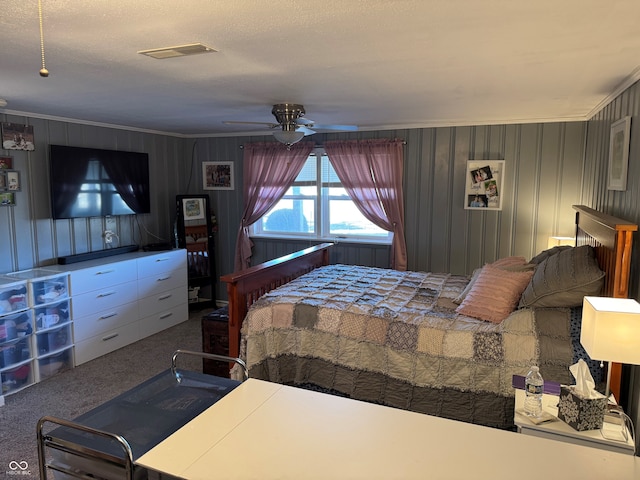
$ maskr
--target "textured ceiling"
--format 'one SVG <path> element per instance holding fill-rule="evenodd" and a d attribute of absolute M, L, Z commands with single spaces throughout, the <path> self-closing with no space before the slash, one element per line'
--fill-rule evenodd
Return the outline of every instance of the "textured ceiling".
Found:
<path fill-rule="evenodd" d="M 261 127 L 223 124 L 224 120 L 272 122 L 271 105 L 282 102 L 302 103 L 310 119 L 323 124 L 354 124 L 365 130 L 435 126 L 585 120 L 640 75 L 640 0 L 322 0 L 317 2 L 222 0 L 159 1 L 152 0 L 43 0 L 46 64 L 51 76 L 42 79 L 38 74 L 41 64 L 37 0 L 3 0 L 0 12 L 0 97 L 8 102 L 1 112 L 67 119 L 182 135 L 226 135 L 265 132 Z M 189 57 L 156 60 L 136 53 L 140 50 L 180 45 L 201 42 L 218 51 Z"/>

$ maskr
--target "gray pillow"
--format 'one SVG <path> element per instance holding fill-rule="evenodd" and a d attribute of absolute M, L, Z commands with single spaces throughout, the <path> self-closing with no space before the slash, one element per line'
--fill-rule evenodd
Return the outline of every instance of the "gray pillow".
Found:
<path fill-rule="evenodd" d="M 559 253 L 563 251 L 574 247 L 563 245 L 565 246 L 556 246 L 549 249 L 543 251 L 531 259 L 528 263 L 535 264 L 539 264 L 548 258 Z"/>
<path fill-rule="evenodd" d="M 537 266 L 533 277 L 521 296 L 519 308 L 532 307 L 538 308 L 547 307 L 576 307 L 582 305 L 584 296 L 596 296 L 600 294 L 603 286 L 605 273 L 598 266 L 592 246 L 586 246 L 564 248 L 558 253 L 548 257 Z"/>

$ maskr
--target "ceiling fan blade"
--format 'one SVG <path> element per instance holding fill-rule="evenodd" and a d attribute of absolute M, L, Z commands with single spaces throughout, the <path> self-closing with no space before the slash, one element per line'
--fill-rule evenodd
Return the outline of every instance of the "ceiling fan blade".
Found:
<path fill-rule="evenodd" d="M 298 127 L 297 125 L 296 131 L 303 132 L 305 136 L 311 135 L 317 132 L 314 131 L 316 130 L 313 130 L 305 126 L 299 125 Z"/>
<path fill-rule="evenodd" d="M 279 124 L 271 122 L 260 122 L 240 121 L 224 121 L 221 123 L 229 125 L 263 125 L 268 127 L 269 128 L 275 128 L 280 126 Z"/>
<path fill-rule="evenodd" d="M 315 123 L 315 122 L 309 119 L 302 117 L 300 117 L 296 119 L 296 123 L 299 125 L 311 125 Z"/>
<path fill-rule="evenodd" d="M 317 130 L 327 130 L 348 131 L 358 131 L 358 126 L 354 125 L 323 125 L 313 124 L 312 127 Z"/>

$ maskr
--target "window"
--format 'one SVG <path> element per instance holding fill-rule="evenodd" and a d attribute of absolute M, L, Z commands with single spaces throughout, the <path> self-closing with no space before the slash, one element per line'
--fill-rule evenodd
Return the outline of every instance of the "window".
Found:
<path fill-rule="evenodd" d="M 321 148 L 310 155 L 294 183 L 279 202 L 252 227 L 254 236 L 277 237 L 294 237 L 333 240 L 346 240 L 382 243 L 391 243 L 392 233 L 378 227 L 364 217 L 344 189 L 327 156 Z"/>
<path fill-rule="evenodd" d="M 100 160 L 89 160 L 87 169 L 86 178 L 77 196 L 77 202 L 70 207 L 72 216 L 82 216 L 94 211 L 95 215 L 104 215 L 111 214 L 115 215 L 135 213 L 126 203 L 116 189 Z"/>

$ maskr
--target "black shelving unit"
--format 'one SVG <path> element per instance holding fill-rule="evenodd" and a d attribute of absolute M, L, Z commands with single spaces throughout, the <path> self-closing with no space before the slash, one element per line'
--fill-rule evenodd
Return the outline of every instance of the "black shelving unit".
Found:
<path fill-rule="evenodd" d="M 188 264 L 189 306 L 194 309 L 209 308 L 217 308 L 216 301 L 215 246 L 212 221 L 208 195 L 176 195 L 176 222 L 178 247 L 187 249 Z"/>

